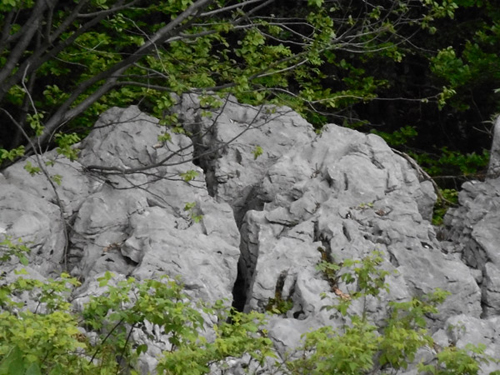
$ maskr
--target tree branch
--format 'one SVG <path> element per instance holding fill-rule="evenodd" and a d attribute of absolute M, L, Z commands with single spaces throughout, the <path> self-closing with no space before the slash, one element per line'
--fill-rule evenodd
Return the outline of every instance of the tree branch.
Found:
<path fill-rule="evenodd" d="M 32 71 L 36 70 L 46 62 L 55 56 L 72 43 L 81 35 L 96 24 L 100 22 L 105 16 L 101 18 L 97 18 L 80 27 L 68 38 L 61 42 L 44 55 L 43 55 L 52 45 L 51 41 L 46 41 L 43 45 L 28 58 L 23 63 L 19 68 L 17 72 L 8 78 L 8 80 L 0 85 L 0 101 L 3 100 L 4 95 L 11 87 L 19 82 L 25 69 L 29 66 L 30 70 L 26 73 L 30 74 Z M 58 30 L 62 33 L 61 26 Z M 89 0 L 83 0 L 84 2 Z"/>
<path fill-rule="evenodd" d="M 47 6 L 47 2 L 43 0 L 38 0 L 29 19 L 26 24 L 26 28 L 19 41 L 16 45 L 10 52 L 7 60 L 4 66 L 0 71 L 0 102 L 3 98 L 3 95 L 10 89 L 11 85 L 4 85 L 4 82 L 14 69 L 25 52 L 32 38 L 40 25 L 43 14 Z"/>
<path fill-rule="evenodd" d="M 64 265 L 64 271 L 67 272 L 69 271 L 67 261 L 69 250 L 69 237 L 66 219 L 64 215 L 64 206 L 58 192 L 55 184 L 48 172 L 46 166 L 41 157 L 40 153 L 35 153 L 35 157 L 38 167 L 45 177 L 53 190 L 59 211 L 61 222 L 63 225 L 64 245 L 63 252 L 63 258 L 61 261 Z M 26 133 L 23 128 L 12 116 L 9 112 L 2 108 L 0 110 L 4 112 L 19 129 L 27 140 L 33 149 L 35 149 L 35 146 L 30 138 Z"/>
<path fill-rule="evenodd" d="M 0 41 L 0 55 L 2 54 L 7 44 L 11 42 L 11 37 L 10 33 L 15 13 L 12 9 L 7 15 L 4 20 L 4 23 L 2 29 Z"/>
<path fill-rule="evenodd" d="M 203 13 L 200 14 L 200 17 L 207 17 L 234 9 L 243 7 L 250 4 L 265 1 L 263 0 L 249 0 L 242 3 L 236 4 L 211 11 Z"/>
<path fill-rule="evenodd" d="M 79 85 L 66 101 L 61 105 L 53 116 L 46 122 L 43 134 L 38 138 L 38 142 L 44 143 L 51 137 L 53 132 L 62 124 L 70 120 L 81 113 L 108 91 L 114 85 L 119 75 L 129 67 L 147 55 L 154 49 L 156 44 L 161 44 L 170 37 L 172 32 L 177 28 L 179 32 L 190 24 L 182 25 L 184 21 L 191 19 L 210 4 L 214 0 L 198 0 L 168 24 L 156 32 L 147 42 L 128 57 L 105 71 L 90 78 L 86 81 Z M 73 109 L 69 110 L 70 106 L 88 89 L 96 83 L 105 79 L 105 84 L 101 86 L 98 90 Z"/>

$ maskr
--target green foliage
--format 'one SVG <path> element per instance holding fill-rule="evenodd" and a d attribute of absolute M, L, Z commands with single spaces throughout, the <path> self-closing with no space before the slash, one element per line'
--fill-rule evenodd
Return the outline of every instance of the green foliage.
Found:
<path fill-rule="evenodd" d="M 81 140 L 80 136 L 76 133 L 72 133 L 68 134 L 58 133 L 55 138 L 56 138 L 56 142 L 58 146 L 57 150 L 58 154 L 62 155 L 72 161 L 76 160 L 78 157 L 78 151 L 70 146 L 73 145 Z"/>
<path fill-rule="evenodd" d="M 335 309 L 343 316 L 348 315 L 348 310 L 354 300 L 365 298 L 369 296 L 376 297 L 383 291 L 388 291 L 388 287 L 385 283 L 385 277 L 390 273 L 377 267 L 382 263 L 383 259 L 380 252 L 374 251 L 372 255 L 366 257 L 360 260 L 346 259 L 340 266 L 332 263 L 323 261 L 318 264 L 317 269 L 323 272 L 327 278 L 333 282 L 330 283 L 334 286 L 336 294 L 341 297 L 338 304 L 326 307 L 327 310 Z M 355 290 L 351 291 L 347 294 L 336 290 L 337 286 L 340 281 L 347 286 L 355 284 Z M 365 311 L 361 320 L 366 321 Z"/>
<path fill-rule="evenodd" d="M 62 176 L 57 174 L 55 175 L 51 175 L 50 177 L 56 184 L 60 186 L 62 182 Z"/>
<path fill-rule="evenodd" d="M 189 171 L 179 173 L 181 177 L 185 182 L 189 182 L 195 179 L 199 174 L 199 173 L 193 170 L 187 170 Z M 190 209 L 194 207 L 195 206 L 188 208 Z"/>
<path fill-rule="evenodd" d="M 325 260 L 321 260 L 316 267 L 317 270 L 320 271 L 329 282 L 332 287 L 337 287 L 340 276 L 338 272 L 341 268 L 341 266 L 330 262 Z"/>
<path fill-rule="evenodd" d="M 0 166 L 3 161 L 7 160 L 14 161 L 15 159 L 20 157 L 24 155 L 25 150 L 24 146 L 19 146 L 19 147 L 9 150 L 4 149 L 0 148 Z"/>
<path fill-rule="evenodd" d="M 140 283 L 130 278 L 119 282 L 115 286 L 107 286 L 111 278 L 109 273 L 99 280 L 102 287 L 108 287 L 105 293 L 90 300 L 83 313 L 84 322 L 94 330 L 110 332 L 102 341 L 102 345 L 110 345 L 114 348 L 111 354 L 118 352 L 131 360 L 146 348 L 138 347 L 135 354 L 130 347 L 128 327 L 137 327 L 145 323 L 146 321 L 159 326 L 168 339 L 171 349 L 163 354 L 158 367 L 159 373 L 184 374 L 206 374 L 209 370 L 207 364 L 221 360 L 229 356 L 239 356 L 246 352 L 250 352 L 257 358 L 268 353 L 270 341 L 257 333 L 257 328 L 263 321 L 263 316 L 258 314 L 244 315 L 231 311 L 232 324 L 226 323 L 228 309 L 221 301 L 211 308 L 202 304 L 195 307 L 182 292 L 182 287 L 178 282 L 170 280 L 146 280 Z M 202 313 L 218 316 L 219 326 L 214 327 L 217 336 L 215 342 L 209 342 L 200 334 L 205 324 Z M 125 310 L 123 304 L 128 305 Z"/>
<path fill-rule="evenodd" d="M 265 311 L 272 313 L 272 314 L 283 315 L 293 308 L 293 300 L 289 299 L 284 299 L 280 296 L 277 298 L 270 298 L 265 308 Z"/>
<path fill-rule="evenodd" d="M 479 171 L 486 168 L 488 164 L 489 160 L 489 152 L 485 149 L 482 154 L 470 153 L 465 155 L 455 151 L 451 151 L 446 148 L 442 148 L 442 155 L 438 162 L 439 164 L 444 165 L 450 165 L 459 168 L 460 172 L 466 175 L 471 174 L 475 174 Z"/>
<path fill-rule="evenodd" d="M 255 160 L 260 156 L 263 154 L 263 150 L 261 146 L 256 145 L 253 151 L 252 150 L 253 157 L 254 155 L 254 160 Z"/>
<path fill-rule="evenodd" d="M 46 143 L 58 133 L 59 151 L 73 160 L 77 155 L 69 146 L 75 142 L 74 132 L 82 139 L 101 113 L 112 106 L 139 104 L 160 119 L 163 124 L 171 125 L 169 110 L 175 102 L 172 93 L 196 92 L 203 95 L 201 106 L 210 109 L 220 107 L 226 94 L 234 94 L 241 101 L 252 104 L 271 103 L 290 106 L 319 125 L 325 123 L 325 111 L 339 111 L 376 98 L 381 89 L 387 88 L 388 80 L 375 77 L 366 66 L 384 59 L 397 62 L 405 56 L 406 28 L 417 29 L 429 25 L 436 18 L 453 16 L 454 2 L 423 1 L 415 14 L 408 1 L 396 2 L 390 8 L 375 3 L 335 5 L 319 0 L 309 0 L 305 6 L 292 5 L 293 17 L 282 17 L 279 5 L 272 5 L 268 17 L 254 12 L 259 5 L 228 4 L 224 1 L 172 1 L 146 2 L 120 5 L 114 0 L 89 1 L 72 10 L 58 3 L 48 11 L 44 10 L 47 5 L 11 0 L 3 2 L 0 8 L 0 24 L 9 34 L 2 35 L 0 47 L 0 102 L 6 122 L 15 132 L 19 131 L 14 120 L 31 136 L 42 136 L 38 139 Z M 23 27 L 23 20 L 31 18 L 40 29 Z M 44 35 L 44 41 L 35 42 L 35 35 Z M 16 44 L 15 40 L 24 39 L 32 43 Z M 11 150 L 0 148 L 0 156 Z M 191 7 L 199 7 L 198 12 L 190 12 Z M 19 16 L 9 16 L 11 10 Z"/>
<path fill-rule="evenodd" d="M 390 273 L 379 268 L 384 259 L 378 251 L 360 260 L 347 260 L 339 265 L 323 261 L 317 267 L 330 281 L 338 298 L 335 304 L 326 306 L 326 310 L 335 310 L 348 320 L 341 328 L 324 327 L 305 335 L 302 349 L 303 355 L 298 359 L 285 363 L 290 374 L 362 374 L 382 369 L 396 371 L 407 368 L 415 360 L 415 356 L 420 347 L 433 347 L 433 341 L 426 329 L 426 315 L 438 313 L 437 305 L 441 304 L 450 293 L 437 289 L 433 292 L 420 298 L 413 298 L 404 302 L 388 302 L 388 313 L 385 324 L 379 328 L 370 321 L 364 306 L 361 313 L 355 313 L 350 308 L 353 303 L 379 297 L 382 291 L 389 292 L 384 278 Z M 437 364 L 425 366 L 421 364 L 419 368 L 423 372 L 435 374 L 476 374 L 481 364 L 488 363 L 493 359 L 484 355 L 484 347 L 471 347 L 461 350 L 451 347 L 437 354 Z M 336 292 L 339 286 L 355 285 L 355 290 L 343 293 Z"/>
<path fill-rule="evenodd" d="M 168 342 L 169 349 L 159 355 L 158 374 L 200 375 L 209 373 L 211 364 L 221 363 L 228 357 L 239 358 L 246 352 L 257 365 L 263 365 L 267 358 L 277 359 L 272 349 L 272 343 L 266 336 L 264 315 L 254 312 L 244 314 L 231 309 L 221 300 L 210 306 L 202 302 L 193 302 L 184 293 L 180 283 L 165 276 L 157 280 L 116 279 L 108 272 L 98 279 L 100 292 L 85 303 L 81 312 L 75 312 L 67 299 L 80 283 L 66 274 L 44 281 L 23 277 L 27 272 L 19 271 L 16 280 L 10 283 L 0 283 L 0 375 L 37 375 L 48 374 L 91 375 L 95 374 L 108 375 L 120 373 L 126 367 L 131 374 L 138 374 L 134 367 L 140 354 L 149 350 L 146 344 L 137 345 L 130 340 L 134 330 L 141 330 L 146 323 L 155 325 Z M 426 315 L 437 313 L 437 306 L 450 294 L 439 289 L 422 298 L 415 298 L 402 302 L 390 302 L 385 324 L 380 328 L 371 323 L 365 309 L 359 314 L 348 308 L 349 304 L 377 297 L 388 288 L 384 280 L 388 272 L 380 269 L 383 259 L 378 251 L 360 260 L 347 260 L 341 265 L 328 266 L 324 261 L 317 267 L 336 281 L 343 281 L 345 286 L 354 286 L 347 299 L 340 297 L 341 302 L 325 308 L 338 312 L 348 320 L 339 330 L 326 326 L 305 335 L 300 357 L 283 363 L 279 368 L 287 374 L 345 374 L 360 375 L 376 369 L 389 370 L 405 369 L 414 359 L 418 348 L 434 345 L 426 329 Z M 469 345 L 462 349 L 451 347 L 445 348 L 437 354 L 436 362 L 428 365 L 420 364 L 419 369 L 422 373 L 439 375 L 452 374 L 457 375 L 478 374 L 481 365 L 497 361 L 486 355 L 484 345 L 473 346 Z M 6 239 L 0 244 L 4 252 L 0 260 L 7 261 L 12 256 L 23 257 L 28 248 L 21 243 Z M 25 292 L 38 302 L 38 306 L 27 308 L 17 297 Z M 208 340 L 201 334 L 206 328 L 213 329 L 216 338 Z M 214 323 L 207 327 L 205 318 L 210 315 Z"/>
<path fill-rule="evenodd" d="M 382 131 L 372 130 L 371 132 L 378 135 L 384 139 L 389 145 L 394 147 L 398 146 L 405 145 L 411 140 L 415 138 L 418 134 L 416 128 L 412 126 L 407 125 L 391 133 L 381 132 Z"/>
<path fill-rule="evenodd" d="M 407 368 L 409 363 L 414 361 L 417 350 L 424 346 L 432 346 L 433 341 L 425 329 L 427 324 L 425 317 L 429 314 L 434 314 L 438 312 L 436 305 L 443 303 L 445 299 L 451 293 L 437 289 L 435 291 L 421 298 L 413 298 L 409 301 L 405 302 L 389 302 L 391 312 L 384 329 L 384 333 L 381 337 L 380 347 L 381 353 L 379 361 L 382 366 L 388 363 L 393 369 Z"/>
<path fill-rule="evenodd" d="M 271 341 L 262 335 L 261 326 L 264 322 L 263 315 L 253 312 L 249 314 L 239 313 L 219 305 L 218 325 L 214 326 L 216 337 L 215 341 L 211 343 L 201 340 L 190 342 L 180 347 L 175 351 L 165 353 L 158 366 L 160 373 L 175 374 L 188 374 L 192 375 L 205 374 L 209 372 L 208 364 L 222 360 L 228 357 L 239 357 L 246 352 L 251 356 L 252 360 L 262 364 L 265 358 L 274 356 L 271 351 L 272 345 Z M 227 323 L 230 316 L 232 323 Z"/>
<path fill-rule="evenodd" d="M 159 373 L 178 374 L 205 374 L 209 372 L 209 364 L 220 361 L 229 356 L 238 357 L 248 352 L 254 360 L 260 363 L 267 357 L 272 356 L 271 343 L 260 328 L 264 323 L 264 316 L 258 313 L 242 314 L 230 309 L 221 300 L 212 306 L 193 302 L 183 293 L 182 284 L 164 277 L 159 280 L 146 280 L 138 282 L 132 278 L 115 282 L 112 274 L 108 272 L 98 280 L 102 291 L 100 295 L 91 297 L 80 313 L 75 313 L 67 299 L 75 287 L 79 286 L 79 282 L 65 273 L 57 280 L 50 279 L 46 281 L 24 278 L 25 272 L 19 272 L 15 282 L 0 285 L 0 374 L 10 375 L 15 374 L 29 375 L 38 374 L 110 375 L 120 373 L 120 366 L 135 366 L 138 355 L 148 350 L 146 345 L 133 345 L 130 338 L 133 330 L 142 328 L 146 322 L 157 325 L 168 340 L 171 349 L 162 354 L 158 367 Z M 217 324 L 213 327 L 217 338 L 209 343 L 201 334 L 205 328 L 204 316 L 213 315 Z M 26 246 L 6 240 L 1 243 L 9 248 L 1 260 L 6 261 L 12 255 L 23 255 Z M 15 297 L 25 292 L 38 301 L 37 309 L 28 309 Z M 84 332 L 93 333 L 95 338 L 91 339 Z"/>
<path fill-rule="evenodd" d="M 110 107 L 138 104 L 171 128 L 159 140 L 165 142 L 171 139 L 169 131 L 185 132 L 178 124 L 178 116 L 170 111 L 175 102 L 175 95 L 193 91 L 201 95 L 201 105 L 207 113 L 222 106 L 227 94 L 233 94 L 242 102 L 256 105 L 267 103 L 290 106 L 319 128 L 331 120 L 351 126 L 368 123 L 352 109 L 385 95 L 396 97 L 406 95 L 391 95 L 400 83 L 393 82 L 393 68 L 401 69 L 413 65 L 413 57 L 430 58 L 430 81 L 422 85 L 432 87 L 416 99 L 441 107 L 462 111 L 472 106 L 464 97 L 469 85 L 493 84 L 496 89 L 500 80 L 497 55 L 499 40 L 498 23 L 500 11 L 492 1 L 445 0 L 399 1 L 387 7 L 377 1 L 336 3 L 313 0 L 301 5 L 291 4 L 284 13 L 281 5 L 274 4 L 255 13 L 253 4 L 229 4 L 225 1 L 163 1 L 119 6 L 115 0 L 88 1 L 73 14 L 65 4 L 57 3 L 50 11 L 39 10 L 34 1 L 3 1 L 0 10 L 1 39 L 0 48 L 0 118 L 7 134 L 25 132 L 45 145 L 55 139 L 58 152 L 75 161 L 78 155 L 72 145 L 85 137 L 98 115 Z M 432 38 L 431 46 L 424 52 L 413 44 L 413 37 L 420 34 L 425 41 L 441 25 L 463 14 L 465 9 L 482 14 L 464 29 L 463 40 L 452 39 L 446 46 L 439 43 L 443 29 Z M 405 118 L 404 126 L 393 132 L 384 131 L 376 132 L 394 146 L 404 146 L 417 139 L 417 132 L 422 133 L 420 126 Z M 0 163 L 19 158 L 25 150 L 17 144 L 0 144 Z M 29 31 L 22 22 L 31 17 L 39 28 Z M 188 15 L 190 6 L 201 4 L 199 12 Z M 251 152 L 256 159 L 262 152 L 259 145 Z M 36 41 L 36 35 L 44 35 L 45 42 Z M 406 76 L 399 82 L 406 87 Z M 27 43 L 15 43 L 24 37 Z M 24 139 L 26 147 L 32 146 Z"/>
<path fill-rule="evenodd" d="M 43 113 L 37 112 L 39 113 L 29 114 L 27 116 L 27 123 L 28 121 L 30 127 L 34 130 L 36 136 L 40 136 L 43 132 L 44 127 L 42 121 L 44 117 Z"/>
<path fill-rule="evenodd" d="M 480 177 L 478 178 L 485 177 L 480 174 L 487 168 L 489 160 L 489 152 L 484 149 L 482 154 L 470 153 L 465 154 L 458 151 L 449 150 L 446 146 L 440 149 L 440 154 L 438 157 L 427 153 L 421 153 L 419 154 L 410 152 L 411 156 L 417 161 L 419 165 L 423 167 L 429 175 L 437 177 L 442 176 L 460 176 L 467 177 L 465 176 Z"/>
<path fill-rule="evenodd" d="M 450 201 L 452 205 L 458 203 L 458 191 L 454 189 L 441 189 L 441 194 L 445 200 L 440 199 L 438 198 L 434 207 L 433 213 L 432 224 L 438 226 L 442 225 L 444 217 L 446 213 L 450 207 Z"/>
<path fill-rule="evenodd" d="M 437 363 L 434 365 L 431 364 L 427 365 L 420 364 L 419 370 L 427 374 L 440 375 L 447 375 L 462 374 L 475 375 L 480 373 L 480 366 L 483 364 L 498 363 L 498 360 L 496 360 L 490 356 L 485 355 L 486 346 L 483 344 L 476 345 L 468 344 L 463 349 L 459 349 L 453 346 L 448 347 L 437 354 Z M 500 371 L 495 371 L 490 373 L 490 375 L 499 375 Z"/>
<path fill-rule="evenodd" d="M 36 167 L 28 160 L 24 166 L 24 169 L 32 176 L 36 174 L 41 173 L 42 169 L 41 171 L 40 167 Z"/>
<path fill-rule="evenodd" d="M 356 208 L 357 210 L 361 210 L 363 211 L 369 209 L 373 209 L 374 207 L 374 203 L 372 202 L 367 202 L 369 203 L 361 202 Z"/>
<path fill-rule="evenodd" d="M 197 209 L 196 205 L 197 206 L 196 202 L 189 202 L 185 204 L 184 211 L 185 211 L 189 212 L 190 216 L 190 217 L 195 223 L 199 223 L 203 218 L 203 215 L 199 215 Z"/>
<path fill-rule="evenodd" d="M 458 86 L 463 84 L 471 78 L 470 66 L 464 64 L 462 59 L 457 57 L 455 52 L 451 46 L 445 49 L 440 51 L 432 61 L 432 65 L 433 73 L 439 76 L 446 77 L 452 86 Z"/>
<path fill-rule="evenodd" d="M 311 355 L 305 355 L 301 358 L 286 364 L 291 374 L 321 374 L 325 373 L 334 374 L 361 374 L 374 368 L 375 363 L 374 359 L 380 348 L 381 337 L 377 332 L 377 327 L 370 323 L 365 310 L 359 315 L 348 312 L 349 308 L 354 301 L 366 298 L 379 296 L 380 292 L 387 290 L 385 278 L 389 273 L 378 268 L 383 260 L 379 252 L 375 252 L 361 260 L 345 260 L 341 266 L 337 265 L 328 266 L 327 262 L 321 262 L 317 268 L 324 273 L 328 279 L 333 280 L 335 285 L 341 280 L 346 286 L 355 284 L 355 289 L 348 294 L 336 292 L 340 300 L 337 304 L 326 306 L 326 310 L 335 310 L 350 321 L 337 331 L 331 327 L 324 327 L 305 335 L 304 344 L 302 350 Z"/>
<path fill-rule="evenodd" d="M 77 281 L 64 274 L 57 280 L 50 279 L 45 282 L 33 279 L 22 278 L 23 272 L 19 272 L 16 282 L 0 286 L 0 305 L 2 309 L 0 316 L 0 374 L 85 374 L 90 374 L 88 360 L 77 352 L 86 349 L 85 345 L 79 341 L 80 332 L 77 325 L 77 317 L 71 311 L 71 304 L 66 301 L 66 295 L 70 290 L 70 286 L 80 285 Z M 15 296 L 22 292 L 28 292 L 40 302 L 34 312 L 25 308 L 21 302 L 17 302 Z"/>
<path fill-rule="evenodd" d="M 313 375 L 326 374 L 343 374 L 350 375 L 361 374 L 373 368 L 374 363 L 373 358 L 377 350 L 377 341 L 376 327 L 365 322 L 354 319 L 351 326 L 345 328 L 341 333 L 328 326 L 319 329 L 306 335 L 303 349 L 305 353 L 312 353 L 311 355 L 286 363 L 290 374 L 309 374 Z"/>
<path fill-rule="evenodd" d="M 498 57 L 495 49 L 500 43 L 500 33 L 498 27 L 498 22 L 500 18 L 500 10 L 495 2 L 489 1 L 470 1 L 456 0 L 455 3 L 467 12 L 484 15 L 481 17 L 477 17 L 464 25 L 461 35 L 467 35 L 467 39 L 461 41 L 460 47 L 450 46 L 440 50 L 435 57 L 431 59 L 431 69 L 436 76 L 443 79 L 450 90 L 456 90 L 454 94 L 464 92 L 472 87 L 482 85 L 487 82 L 491 83 L 500 81 Z M 465 96 L 460 96 L 448 104 L 461 110 L 469 109 L 470 104 L 464 101 Z"/>
<path fill-rule="evenodd" d="M 30 249 L 25 245 L 21 239 L 18 239 L 17 243 L 12 241 L 12 237 L 6 236 L 0 243 L 0 262 L 4 262 L 9 261 L 14 257 L 18 259 L 22 264 L 26 266 L 28 262 L 26 255 L 30 253 Z"/>
<path fill-rule="evenodd" d="M 323 4 L 323 0 L 308 0 L 308 4 L 310 5 L 314 5 L 318 7 L 319 7 Z"/>

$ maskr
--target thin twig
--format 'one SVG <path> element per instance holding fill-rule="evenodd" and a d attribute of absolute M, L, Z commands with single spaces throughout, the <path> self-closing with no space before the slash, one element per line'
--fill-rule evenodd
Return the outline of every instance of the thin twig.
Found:
<path fill-rule="evenodd" d="M 416 161 L 407 154 L 401 151 L 391 148 L 392 151 L 402 157 L 419 173 L 422 180 L 425 181 L 430 181 L 439 200 L 445 203 L 450 206 L 455 207 L 458 205 L 450 201 L 443 196 L 439 187 L 432 177 L 420 167 Z"/>
<path fill-rule="evenodd" d="M 59 210 L 61 219 L 63 226 L 64 244 L 63 253 L 64 271 L 68 272 L 69 239 L 67 227 L 67 223 L 64 214 L 64 206 L 61 200 L 56 187 L 48 172 L 47 171 L 39 153 L 35 152 L 34 155 L 36 159 L 38 166 L 46 178 L 52 189 L 54 193 Z M 31 146 L 33 150 L 37 150 L 36 149 L 30 138 L 26 133 L 23 128 L 12 116 L 9 112 L 2 108 L 0 108 L 11 120 L 19 129 L 27 140 Z"/>

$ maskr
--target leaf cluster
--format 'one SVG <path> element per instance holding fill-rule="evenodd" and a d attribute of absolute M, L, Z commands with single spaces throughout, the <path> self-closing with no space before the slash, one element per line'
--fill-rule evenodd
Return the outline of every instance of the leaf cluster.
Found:
<path fill-rule="evenodd" d="M 212 306 L 191 301 L 184 293 L 182 285 L 177 281 L 164 277 L 159 280 L 146 280 L 139 282 L 132 278 L 116 281 L 109 271 L 98 279 L 101 294 L 92 297 L 84 305 L 82 310 L 75 311 L 68 299 L 74 289 L 80 285 L 78 281 L 66 274 L 55 280 L 51 279 L 44 281 L 23 277 L 28 274 L 22 270 L 14 282 L 0 284 L 0 374 L 10 375 L 73 374 L 118 374 L 126 368 L 133 374 L 137 374 L 136 366 L 138 357 L 149 349 L 146 343 L 135 343 L 132 337 L 133 333 L 144 330 L 148 324 L 157 327 L 161 339 L 166 340 L 167 346 L 159 361 L 157 373 L 176 374 L 204 374 L 209 372 L 210 365 L 231 357 L 239 357 L 247 352 L 255 362 L 262 363 L 266 357 L 272 356 L 271 343 L 261 328 L 265 321 L 263 315 L 258 313 L 242 314 L 231 309 L 222 300 Z M 39 301 L 37 307 L 26 306 L 17 296 L 28 293 L 31 299 Z M 24 245 L 14 244 L 6 255 L 23 254 Z M 216 339 L 209 341 L 201 334 L 206 328 L 214 330 Z M 215 325 L 208 327 L 206 320 L 210 316 Z"/>
<path fill-rule="evenodd" d="M 422 298 L 412 298 L 408 301 L 388 303 L 388 313 L 383 325 L 377 327 L 366 313 L 366 300 L 380 297 L 382 291 L 389 292 L 384 280 L 389 273 L 379 268 L 383 260 L 381 253 L 376 252 L 360 260 L 348 260 L 339 265 L 323 261 L 317 267 L 330 280 L 334 280 L 336 287 L 343 281 L 345 286 L 356 285 L 355 291 L 349 291 L 349 298 L 343 298 L 345 294 L 336 293 L 336 304 L 325 306 L 326 310 L 334 310 L 347 319 L 343 326 L 336 329 L 326 326 L 305 335 L 300 358 L 287 362 L 287 369 L 290 374 L 365 374 L 380 371 L 384 373 L 393 373 L 406 368 L 415 361 L 417 351 L 424 347 L 434 347 L 434 342 L 426 329 L 428 316 L 438 312 L 437 306 L 443 302 L 450 293 L 438 289 Z M 484 354 L 484 346 L 469 346 L 463 349 L 449 347 L 438 353 L 436 364 L 429 365 L 419 364 L 419 372 L 427 374 L 477 374 L 481 365 L 495 360 Z M 363 302 L 363 309 L 361 313 L 351 309 L 351 305 L 356 302 Z"/>
<path fill-rule="evenodd" d="M 376 252 L 360 260 L 346 260 L 341 266 L 327 267 L 323 261 L 318 268 L 346 286 L 354 286 L 347 299 L 339 297 L 335 303 L 325 308 L 336 311 L 345 318 L 345 324 L 337 329 L 326 326 L 306 334 L 298 356 L 288 358 L 280 364 L 272 349 L 272 342 L 266 335 L 264 315 L 256 312 L 244 314 L 229 308 L 225 302 L 219 301 L 212 306 L 188 299 L 179 281 L 164 277 L 158 280 L 115 279 L 109 271 L 98 279 L 101 294 L 92 296 L 77 312 L 68 301 L 69 294 L 80 284 L 65 273 L 60 278 L 43 281 L 23 277 L 27 273 L 20 271 L 15 282 L 0 284 L 0 374 L 38 375 L 45 374 L 116 374 L 126 369 L 132 374 L 139 374 L 134 368 L 140 355 L 149 351 L 146 342 L 133 339 L 134 333 L 142 332 L 155 340 L 164 340 L 165 348 L 159 359 L 157 372 L 163 374 L 207 374 L 215 364 L 224 368 L 224 361 L 229 358 L 238 358 L 245 354 L 260 367 L 272 358 L 281 372 L 287 374 L 367 374 L 376 370 L 388 372 L 409 368 L 420 348 L 435 346 L 426 328 L 428 315 L 438 313 L 437 307 L 450 294 L 439 289 L 421 298 L 414 298 L 401 302 L 389 302 L 385 323 L 380 326 L 374 325 L 364 307 L 362 312 L 351 309 L 351 304 L 379 298 L 381 292 L 388 290 L 385 281 L 388 272 L 380 269 L 383 259 L 382 253 Z M 470 346 L 460 349 L 450 345 L 437 353 L 435 362 L 419 365 L 419 372 L 427 374 L 478 374 L 482 365 L 496 361 L 485 354 L 485 345 Z M 36 307 L 26 306 L 16 297 L 26 292 L 39 301 Z M 12 255 L 25 253 L 24 245 L 3 241 L 10 247 Z M 213 330 L 214 338 L 209 340 L 201 333 L 207 329 Z M 153 325 L 156 329 L 148 331 L 145 327 Z M 212 323 L 207 326 L 207 316 Z"/>

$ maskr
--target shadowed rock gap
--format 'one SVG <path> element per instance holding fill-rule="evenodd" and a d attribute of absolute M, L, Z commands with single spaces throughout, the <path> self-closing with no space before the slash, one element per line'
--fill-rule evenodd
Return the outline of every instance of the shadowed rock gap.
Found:
<path fill-rule="evenodd" d="M 218 189 L 219 183 L 217 179 L 217 160 L 221 157 L 224 152 L 224 147 L 220 150 L 214 151 L 222 143 L 216 138 L 217 130 L 216 124 L 212 125 L 210 131 L 206 131 L 203 121 L 199 120 L 193 124 L 191 130 L 194 134 L 191 138 L 193 143 L 193 155 L 194 159 L 193 163 L 198 166 L 203 170 L 207 189 L 210 196 L 216 199 L 221 199 L 218 195 Z M 251 191 L 247 196 L 252 197 L 250 202 L 238 202 L 239 206 L 235 206 L 235 204 L 230 204 L 240 235 L 240 255 L 237 267 L 237 276 L 232 291 L 233 302 L 232 307 L 239 312 L 243 312 L 247 298 L 247 290 L 249 281 L 247 277 L 248 272 L 244 270 L 245 266 L 241 252 L 243 247 L 242 244 L 241 228 L 244 216 L 251 209 L 263 209 L 263 202 L 255 198 Z M 238 150 L 235 157 L 241 162 L 241 154 Z"/>

